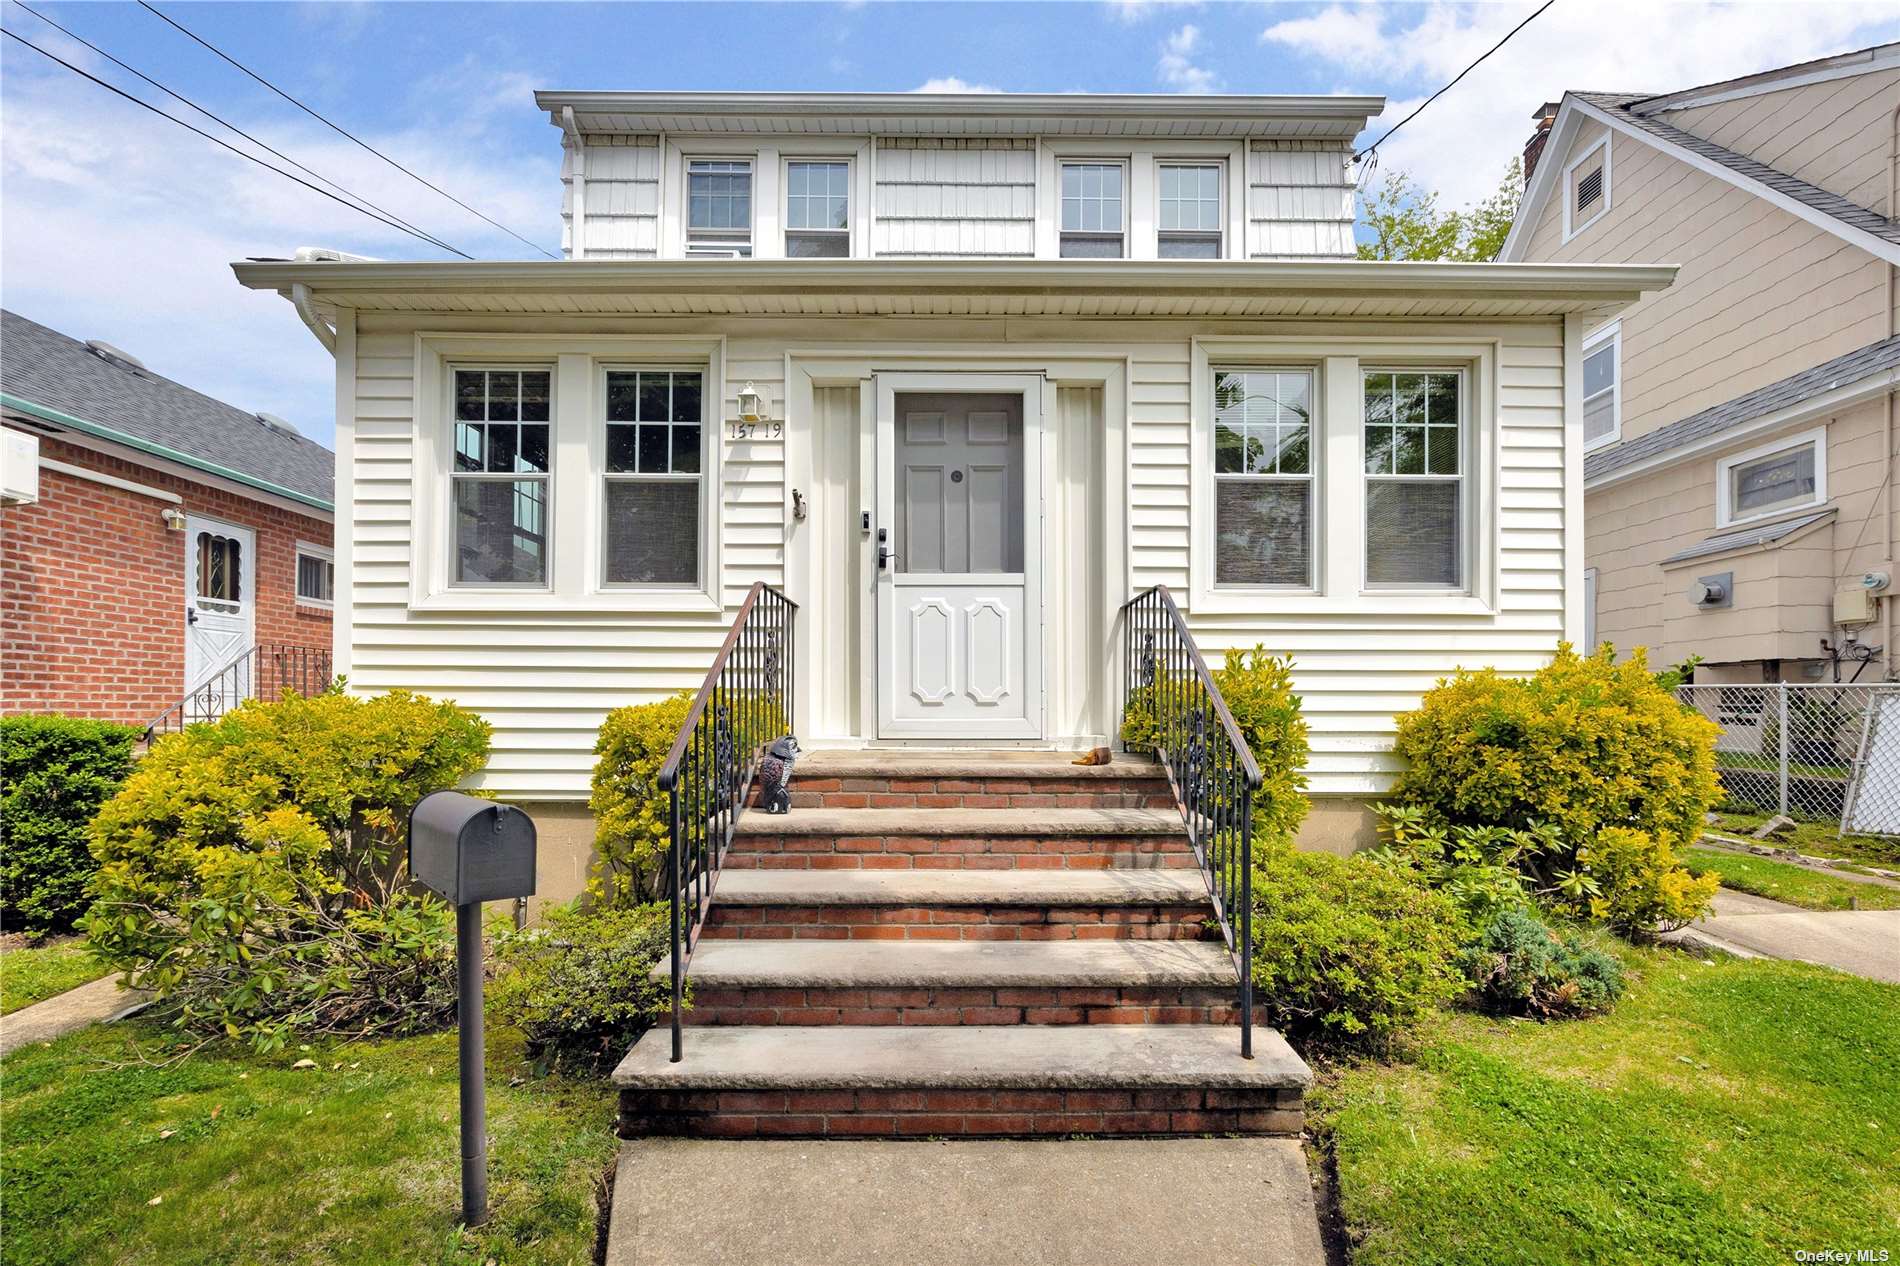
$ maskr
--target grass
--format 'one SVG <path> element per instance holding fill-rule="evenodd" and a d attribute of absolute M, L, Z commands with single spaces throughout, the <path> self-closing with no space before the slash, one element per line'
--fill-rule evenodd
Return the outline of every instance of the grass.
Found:
<path fill-rule="evenodd" d="M 1780 757 L 1717 749 L 1715 754 L 1718 767 L 1763 771 L 1778 771 Z M 1850 766 L 1831 764 L 1810 764 L 1790 760 L 1788 767 L 1791 775 L 1844 782 L 1850 773 Z"/>
<path fill-rule="evenodd" d="M 459 1263 L 469 1266 L 592 1262 L 598 1182 L 614 1154 L 612 1092 L 605 1080 L 528 1077 L 517 1033 L 490 1028 L 488 1059 L 491 1221 L 472 1234 L 461 1231 L 455 1034 L 255 1055 L 241 1048 L 212 1048 L 165 1067 L 167 1031 L 135 1022 L 91 1029 L 16 1052 L 1 1064 L 7 1124 L 0 1142 L 0 1194 L 6 1210 L 6 1260 L 10 1266 L 50 1263 L 281 1264 Z M 317 1061 L 315 1069 L 291 1067 L 303 1057 Z"/>
<path fill-rule="evenodd" d="M 1312 1100 L 1315 1127 L 1336 1153 L 1341 1203 L 1357 1266 L 1440 1266 L 1500 1262 L 1652 1265 L 1657 1262 L 1788 1263 L 1797 1249 L 1900 1248 L 1900 1168 L 1892 1164 L 1900 1128 L 1900 988 L 1788 962 L 1705 961 L 1672 950 L 1626 951 L 1632 988 L 1615 1012 L 1595 1020 L 1547 1024 L 1448 1014 L 1397 1064 L 1354 1063 L 1326 1068 Z"/>
<path fill-rule="evenodd" d="M 0 950 L 0 1015 L 10 1013 L 108 974 L 107 970 L 91 958 L 85 940 L 76 937 Z"/>
<path fill-rule="evenodd" d="M 1745 854 L 1691 848 L 1684 858 L 1684 865 L 1693 875 L 1716 874 L 1723 886 L 1815 910 L 1844 910 L 1855 908 L 1856 899 L 1860 909 L 1900 909 L 1900 889 L 1843 879 L 1803 866 Z"/>
<path fill-rule="evenodd" d="M 1781 847 L 1791 847 L 1805 854 L 1834 858 L 1846 858 L 1878 865 L 1900 866 L 1900 837 L 1838 834 L 1838 823 L 1797 822 L 1792 828 L 1769 843 Z M 1718 809 L 1715 829 L 1731 834 L 1745 836 L 1775 815 L 1760 811 Z"/>

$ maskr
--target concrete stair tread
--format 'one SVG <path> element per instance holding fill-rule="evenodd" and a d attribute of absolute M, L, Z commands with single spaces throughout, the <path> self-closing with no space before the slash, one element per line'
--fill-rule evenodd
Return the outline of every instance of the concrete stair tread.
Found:
<path fill-rule="evenodd" d="M 935 809 L 895 808 L 794 808 L 776 815 L 755 811 L 740 816 L 735 829 L 736 836 L 793 835 L 831 835 L 856 837 L 937 836 L 968 838 L 991 836 L 1186 836 L 1181 814 L 1173 809 L 1123 808 L 957 808 Z"/>
<path fill-rule="evenodd" d="M 1102 987 L 1236 987 L 1239 978 L 1232 958 L 1222 943 L 1160 940 L 1020 941 L 977 942 L 725 940 L 705 939 L 694 949 L 687 972 L 695 987 L 711 988 Z M 671 956 L 652 969 L 655 979 L 670 979 Z"/>
<path fill-rule="evenodd" d="M 1195 1025 L 1067 1026 L 857 1027 L 853 1026 L 696 1028 L 686 1032 L 683 1061 L 672 1064 L 667 1030 L 657 1027 L 636 1043 L 612 1074 L 620 1089 L 670 1090 L 885 1089 L 1227 1089 L 1304 1090 L 1312 1084 L 1312 1072 L 1275 1029 L 1255 1027 L 1255 1058 L 1241 1059 L 1237 1028 Z"/>
<path fill-rule="evenodd" d="M 1081 870 L 952 870 L 908 869 L 813 871 L 727 870 L 720 876 L 715 899 L 716 905 L 825 907 L 832 906 L 1046 906 L 1095 907 L 1177 905 L 1206 906 L 1210 900 L 1205 881 L 1198 870 L 1139 869 Z"/>
<path fill-rule="evenodd" d="M 909 778 L 1072 779 L 1082 781 L 1166 777 L 1163 767 L 1153 759 L 1117 753 L 1106 767 L 1073 765 L 1073 756 L 1064 753 L 852 750 L 821 750 L 802 753 L 794 766 L 794 778 Z"/>

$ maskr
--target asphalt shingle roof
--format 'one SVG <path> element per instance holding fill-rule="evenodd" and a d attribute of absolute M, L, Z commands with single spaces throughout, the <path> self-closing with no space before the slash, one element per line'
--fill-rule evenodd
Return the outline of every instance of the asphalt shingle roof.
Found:
<path fill-rule="evenodd" d="M 1900 224 L 1881 214 L 1764 163 L 1632 108 L 1651 98 L 1640 94 L 1590 92 L 1575 92 L 1575 96 L 1589 104 L 1614 115 L 1660 139 L 1706 158 L 1852 227 L 1900 245 Z"/>
<path fill-rule="evenodd" d="M 1778 541 L 1835 514 L 1835 509 L 1829 508 L 1808 515 L 1763 526 L 1735 529 L 1709 537 L 1698 543 L 1663 559 L 1662 565 L 1668 565 L 1748 547 L 1757 547 Z"/>
<path fill-rule="evenodd" d="M 1718 434 L 1767 414 L 1783 409 L 1885 370 L 1900 367 L 1900 335 L 1876 342 L 1736 397 L 1632 439 L 1606 447 L 1584 457 L 1584 476 L 1587 481 Z"/>
<path fill-rule="evenodd" d="M 330 505 L 334 502 L 335 454 L 311 439 L 269 425 L 252 412 L 224 403 L 162 376 L 95 353 L 86 344 L 9 311 L 0 312 L 0 390 L 10 396 L 159 445 L 254 480 L 284 488 Z"/>

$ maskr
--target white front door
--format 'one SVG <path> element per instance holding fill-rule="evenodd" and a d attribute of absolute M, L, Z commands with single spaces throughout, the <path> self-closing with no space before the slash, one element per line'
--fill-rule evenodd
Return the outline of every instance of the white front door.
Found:
<path fill-rule="evenodd" d="M 878 376 L 876 562 L 878 735 L 885 738 L 1034 739 L 1043 737 L 1041 674 L 1041 378 L 1032 376 L 894 374 Z"/>
<path fill-rule="evenodd" d="M 198 689 L 209 677 L 251 648 L 254 642 L 255 578 L 255 536 L 250 529 L 189 515 L 185 535 L 186 634 L 185 685 L 187 693 Z M 234 706 L 243 696 L 246 684 L 225 678 L 215 688 L 232 697 L 222 700 L 222 707 Z"/>

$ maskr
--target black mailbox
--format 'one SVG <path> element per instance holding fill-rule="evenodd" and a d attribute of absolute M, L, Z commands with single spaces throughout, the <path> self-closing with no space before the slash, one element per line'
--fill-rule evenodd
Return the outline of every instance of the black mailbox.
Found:
<path fill-rule="evenodd" d="M 409 869 L 416 880 L 456 906 L 530 896 L 535 893 L 536 829 L 531 817 L 516 807 L 451 791 L 438 791 L 422 798 L 411 811 L 409 827 Z"/>

